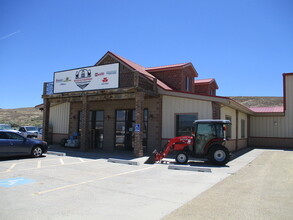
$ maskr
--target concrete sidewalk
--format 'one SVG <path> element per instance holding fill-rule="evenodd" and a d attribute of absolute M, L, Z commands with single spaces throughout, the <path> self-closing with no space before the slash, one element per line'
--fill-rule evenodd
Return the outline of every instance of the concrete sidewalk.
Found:
<path fill-rule="evenodd" d="M 233 174 L 192 200 L 163 218 L 167 220 L 173 219 L 182 219 L 226 219 L 267 219 L 293 219 L 293 151 L 273 150 L 268 150 L 239 171 Z"/>

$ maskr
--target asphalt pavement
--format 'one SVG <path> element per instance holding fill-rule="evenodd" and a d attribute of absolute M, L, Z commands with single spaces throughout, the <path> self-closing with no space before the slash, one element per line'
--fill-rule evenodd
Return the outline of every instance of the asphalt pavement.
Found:
<path fill-rule="evenodd" d="M 43 219 L 128 219 L 223 219 L 293 219 L 292 212 L 292 182 L 293 151 L 254 149 L 236 156 L 225 166 L 221 167 L 197 161 L 192 161 L 187 165 L 182 166 L 183 170 L 171 169 L 169 165 L 174 165 L 174 159 L 167 158 L 165 164 L 158 163 L 151 165 L 143 163 L 148 157 L 134 158 L 132 154 L 120 152 L 81 152 L 75 149 L 69 149 L 54 147 L 49 148 L 56 154 L 49 154 L 40 158 L 33 158 L 25 157 L 5 159 L 0 161 L 0 219 Z"/>

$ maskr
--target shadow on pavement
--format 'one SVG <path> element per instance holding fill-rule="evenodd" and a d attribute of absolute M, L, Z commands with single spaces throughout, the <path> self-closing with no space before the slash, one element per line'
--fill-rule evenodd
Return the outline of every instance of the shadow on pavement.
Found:
<path fill-rule="evenodd" d="M 120 159 L 131 160 L 136 158 L 133 153 L 132 151 L 118 151 L 120 150 L 112 151 L 107 151 L 107 152 L 100 149 L 89 151 L 86 152 L 82 151 L 78 148 L 70 148 L 64 147 L 60 145 L 50 145 L 48 149 L 49 153 L 51 151 L 55 152 L 66 153 L 66 156 L 77 157 L 92 159 L 107 159 L 111 158 Z"/>

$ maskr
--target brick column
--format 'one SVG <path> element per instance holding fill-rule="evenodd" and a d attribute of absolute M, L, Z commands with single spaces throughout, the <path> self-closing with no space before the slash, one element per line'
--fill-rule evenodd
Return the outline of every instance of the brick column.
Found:
<path fill-rule="evenodd" d="M 144 114 L 143 110 L 144 98 L 144 93 L 142 92 L 137 92 L 136 95 L 135 103 L 136 113 L 136 121 L 135 123 L 140 125 L 140 131 L 138 132 L 135 131 L 135 132 L 134 139 L 135 137 L 134 144 L 134 154 L 136 157 L 140 157 L 143 156 L 143 120 Z"/>
<path fill-rule="evenodd" d="M 86 94 L 84 93 L 82 97 L 82 120 L 81 129 L 82 127 L 81 136 L 81 145 L 80 147 L 82 151 L 87 151 L 89 149 L 88 142 L 89 136 L 88 125 L 89 113 L 88 98 Z"/>
<path fill-rule="evenodd" d="M 43 106 L 44 104 L 43 117 L 42 134 L 42 139 L 47 142 L 50 142 L 49 137 L 49 123 L 50 107 L 50 100 L 47 98 L 45 98 L 44 101 Z"/>

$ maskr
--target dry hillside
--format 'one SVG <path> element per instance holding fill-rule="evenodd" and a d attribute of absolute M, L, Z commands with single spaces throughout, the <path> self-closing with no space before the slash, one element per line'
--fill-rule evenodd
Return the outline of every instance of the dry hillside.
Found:
<path fill-rule="evenodd" d="M 265 97 L 247 96 L 231 96 L 230 98 L 247 107 L 264 107 L 279 106 L 283 106 L 283 97 Z"/>
<path fill-rule="evenodd" d="M 0 109 L 0 124 L 10 124 L 12 127 L 17 128 L 20 126 L 25 126 L 29 125 L 36 126 L 42 125 L 42 119 L 43 115 L 41 111 L 35 108 L 31 107 L 32 108 L 27 108 L 7 109 Z"/>

